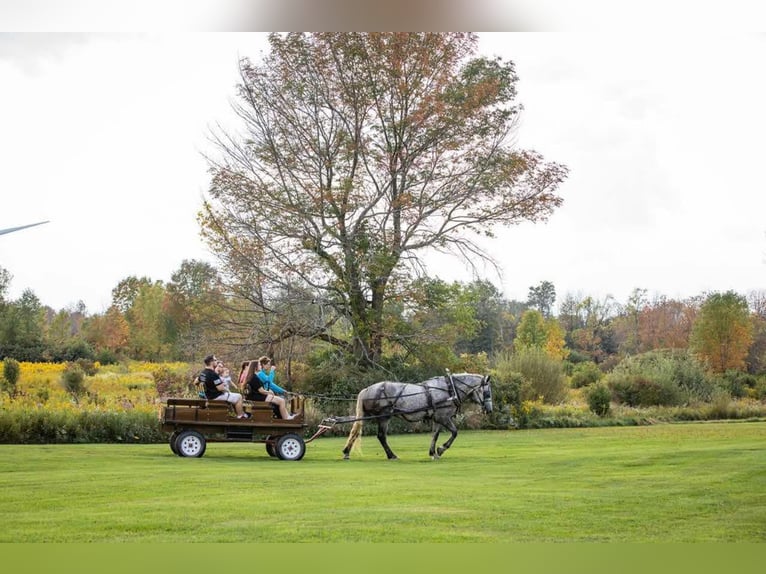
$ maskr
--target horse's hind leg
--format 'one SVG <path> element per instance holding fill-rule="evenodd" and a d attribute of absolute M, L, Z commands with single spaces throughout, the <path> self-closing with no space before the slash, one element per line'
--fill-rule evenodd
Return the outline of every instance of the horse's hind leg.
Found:
<path fill-rule="evenodd" d="M 353 425 L 350 433 L 346 443 L 342 452 L 344 461 L 350 459 L 350 452 L 355 442 L 361 434 L 363 422 L 361 421 L 356 421 Z"/>
<path fill-rule="evenodd" d="M 381 444 L 389 460 L 394 460 L 398 459 L 398 458 L 388 445 L 387 440 L 387 430 L 389 422 L 388 418 L 384 419 L 379 419 L 378 424 L 378 428 L 377 437 Z"/>

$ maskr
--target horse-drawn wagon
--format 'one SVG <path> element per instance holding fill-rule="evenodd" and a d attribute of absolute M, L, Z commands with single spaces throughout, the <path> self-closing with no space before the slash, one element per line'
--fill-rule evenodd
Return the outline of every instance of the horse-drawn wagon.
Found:
<path fill-rule="evenodd" d="M 304 396 L 292 395 L 290 406 L 296 418 L 282 419 L 272 408 L 272 404 L 263 402 L 247 402 L 245 408 L 252 418 L 237 418 L 230 404 L 224 401 L 201 399 L 169 398 L 159 411 L 163 430 L 170 432 L 170 448 L 175 454 L 185 457 L 200 457 L 205 453 L 206 441 L 241 441 L 265 443 L 268 455 L 285 460 L 301 460 L 305 453 L 305 445 L 337 424 L 354 423 L 343 451 L 344 459 L 348 459 L 353 445 L 359 437 L 365 420 L 376 420 L 378 425 L 377 436 L 389 459 L 397 459 L 387 442 L 388 423 L 393 416 L 411 422 L 430 419 L 434 425 L 429 455 L 436 460 L 451 446 L 458 434 L 455 418 L 463 403 L 476 403 L 488 414 L 493 410 L 490 377 L 478 374 L 464 373 L 453 375 L 448 371 L 446 376 L 434 377 L 418 384 L 385 381 L 371 385 L 361 390 L 358 396 L 355 416 L 331 417 L 323 420 L 315 434 L 306 441 L 300 435 L 307 426 L 304 421 Z M 451 436 L 443 445 L 437 447 L 437 440 L 442 429 L 449 431 Z"/>

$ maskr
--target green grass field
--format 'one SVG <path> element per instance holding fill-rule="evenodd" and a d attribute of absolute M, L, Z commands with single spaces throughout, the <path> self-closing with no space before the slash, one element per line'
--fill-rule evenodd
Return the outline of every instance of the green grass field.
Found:
<path fill-rule="evenodd" d="M 167 445 L 0 445 L 0 542 L 290 542 L 540 542 L 561 541 L 658 542 L 766 542 L 766 422 L 657 425 L 644 427 L 570 429 L 500 432 L 462 432 L 452 447 L 439 462 L 428 459 L 429 435 L 395 435 L 389 439 L 400 460 L 387 462 L 375 437 L 364 437 L 361 453 L 354 452 L 350 461 L 341 460 L 342 438 L 321 438 L 307 445 L 307 454 L 300 463 L 270 459 L 261 443 L 210 443 L 202 459 L 184 459 L 174 456 Z"/>

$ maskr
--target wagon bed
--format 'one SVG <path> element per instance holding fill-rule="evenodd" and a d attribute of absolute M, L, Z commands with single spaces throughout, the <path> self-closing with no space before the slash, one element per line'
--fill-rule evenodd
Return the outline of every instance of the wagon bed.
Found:
<path fill-rule="evenodd" d="M 205 451 L 207 442 L 252 442 L 265 443 L 268 455 L 284 460 L 301 460 L 305 453 L 305 445 L 329 428 L 321 425 L 319 431 L 307 441 L 301 437 L 307 425 L 304 420 L 304 397 L 292 396 L 290 403 L 291 410 L 298 415 L 290 420 L 278 418 L 271 405 L 263 402 L 244 402 L 245 411 L 253 416 L 249 419 L 238 419 L 229 403 L 205 399 L 169 398 L 160 406 L 159 418 L 163 431 L 170 432 L 169 445 L 174 454 L 184 457 L 202 457 Z"/>

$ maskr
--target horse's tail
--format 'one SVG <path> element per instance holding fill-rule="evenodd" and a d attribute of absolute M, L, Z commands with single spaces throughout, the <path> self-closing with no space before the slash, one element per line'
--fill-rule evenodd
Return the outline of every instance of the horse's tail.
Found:
<path fill-rule="evenodd" d="M 362 390 L 358 396 L 355 416 L 357 420 L 353 424 L 348 438 L 343 450 L 344 458 L 348 458 L 349 454 L 353 447 L 360 448 L 361 442 L 361 433 L 363 426 L 363 417 L 364 413 L 363 404 L 363 397 L 364 393 Z"/>

